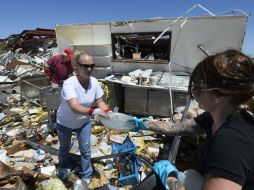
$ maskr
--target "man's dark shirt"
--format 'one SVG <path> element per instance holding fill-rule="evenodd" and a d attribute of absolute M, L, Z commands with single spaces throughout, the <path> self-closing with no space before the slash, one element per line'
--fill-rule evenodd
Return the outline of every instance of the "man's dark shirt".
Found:
<path fill-rule="evenodd" d="M 64 80 L 66 80 L 69 76 L 69 75 L 73 73 L 73 64 L 71 61 L 65 62 L 64 63 L 64 59 L 62 55 L 55 55 L 49 59 L 47 64 L 48 64 L 50 72 L 50 78 L 51 82 L 60 85 L 62 85 Z"/>

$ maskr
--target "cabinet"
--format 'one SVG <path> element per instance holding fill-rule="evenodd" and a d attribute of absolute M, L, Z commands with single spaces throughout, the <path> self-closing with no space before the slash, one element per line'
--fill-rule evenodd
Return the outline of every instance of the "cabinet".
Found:
<path fill-rule="evenodd" d="M 133 114 L 160 116 L 167 117 L 171 116 L 170 108 L 171 106 L 170 101 L 170 97 L 168 89 L 161 90 L 161 89 L 156 90 L 156 89 L 137 87 L 129 87 L 125 86 L 124 89 L 125 93 L 124 104 L 124 109 L 126 113 L 135 113 Z M 187 92 L 176 91 L 172 91 L 173 107 L 174 109 L 179 106 L 185 106 L 186 102 Z"/>

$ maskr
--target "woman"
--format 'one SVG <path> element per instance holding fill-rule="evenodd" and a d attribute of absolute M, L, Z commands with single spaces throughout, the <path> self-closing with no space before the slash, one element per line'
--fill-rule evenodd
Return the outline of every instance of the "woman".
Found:
<path fill-rule="evenodd" d="M 77 134 L 81 157 L 82 175 L 82 179 L 88 183 L 90 183 L 90 176 L 92 173 L 92 166 L 90 161 L 91 157 L 90 146 L 91 124 L 91 116 L 95 116 L 100 115 L 106 117 L 109 110 L 103 100 L 102 101 L 103 92 L 97 80 L 93 77 L 91 77 L 91 74 L 95 65 L 93 59 L 90 55 L 83 53 L 78 54 L 76 58 L 76 66 L 75 68 L 76 76 L 73 76 L 64 81 L 62 91 L 61 93 L 62 97 L 61 104 L 58 110 L 57 115 L 57 130 L 58 138 L 60 143 L 59 154 L 59 161 L 58 174 L 62 179 L 67 180 L 66 172 L 60 172 L 62 171 L 66 171 L 69 161 L 69 154 L 71 142 L 71 137 L 73 129 L 75 129 Z M 95 101 L 98 107 L 97 109 L 90 108 Z"/>
<path fill-rule="evenodd" d="M 143 128 L 142 123 L 149 129 L 169 135 L 186 135 L 207 133 L 207 142 L 200 154 L 201 155 L 197 162 L 198 166 L 196 169 L 203 177 L 202 190 L 241 190 L 254 190 L 254 121 L 251 113 L 244 109 L 240 109 L 240 105 L 245 103 L 253 97 L 254 93 L 254 64 L 250 58 L 238 51 L 234 50 L 227 50 L 227 51 L 210 56 L 206 58 L 197 65 L 191 76 L 189 86 L 189 93 L 192 98 L 197 100 L 200 108 L 207 111 L 193 120 L 188 120 L 183 122 L 178 126 L 174 128 L 167 127 L 173 123 L 147 121 L 144 123 L 139 119 L 136 121 L 138 128 Z M 177 180 L 178 172 L 169 161 L 162 160 L 155 164 L 154 170 L 160 177 L 161 180 L 167 189 L 184 189 Z"/>

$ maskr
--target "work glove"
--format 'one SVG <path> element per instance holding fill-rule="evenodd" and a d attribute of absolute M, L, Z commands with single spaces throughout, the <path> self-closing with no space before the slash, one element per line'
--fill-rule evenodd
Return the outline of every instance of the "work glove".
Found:
<path fill-rule="evenodd" d="M 157 174 L 160 179 L 162 183 L 165 187 L 168 190 L 170 190 L 167 184 L 167 178 L 170 176 L 176 177 L 178 180 L 178 175 L 179 173 L 175 166 L 171 164 L 168 160 L 163 160 L 156 162 L 153 167 L 153 171 Z"/>
<path fill-rule="evenodd" d="M 107 118 L 109 118 L 108 112 L 110 111 L 108 109 L 104 110 L 103 110 L 100 108 L 95 108 L 97 109 L 90 108 L 89 113 L 89 115 L 93 116 L 96 121 L 98 121 L 100 115 L 101 116 Z"/>
<path fill-rule="evenodd" d="M 147 119 L 143 118 L 138 118 L 134 117 L 127 120 L 129 121 L 126 122 L 130 123 L 134 123 L 135 125 L 135 127 L 130 131 L 134 132 L 138 132 L 140 130 L 147 130 L 147 128 L 144 123 L 144 121 Z"/>

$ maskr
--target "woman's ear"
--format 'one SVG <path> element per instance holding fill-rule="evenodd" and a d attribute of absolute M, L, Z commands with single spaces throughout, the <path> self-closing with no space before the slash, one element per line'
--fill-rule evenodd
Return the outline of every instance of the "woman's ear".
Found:
<path fill-rule="evenodd" d="M 214 102 L 217 104 L 219 104 L 219 100 L 218 95 L 216 98 L 215 96 Z"/>
<path fill-rule="evenodd" d="M 216 104 L 220 104 L 219 103 L 221 100 L 221 96 L 222 98 L 221 94 L 216 93 L 214 97 L 214 101 Z"/>

